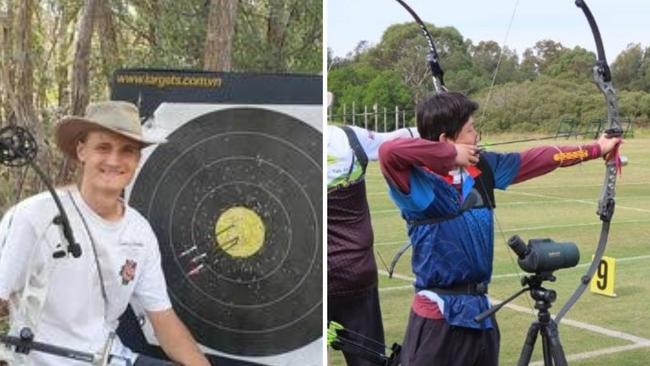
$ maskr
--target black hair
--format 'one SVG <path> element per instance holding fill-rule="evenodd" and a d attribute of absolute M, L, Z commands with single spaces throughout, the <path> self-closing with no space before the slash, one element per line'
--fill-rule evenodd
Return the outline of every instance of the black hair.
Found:
<path fill-rule="evenodd" d="M 456 139 L 465 124 L 473 113 L 478 109 L 479 105 L 462 94 L 453 92 L 437 94 L 426 100 L 419 103 L 416 108 L 416 116 L 417 128 L 421 138 L 433 141 L 438 141 L 441 134 L 443 133 L 450 138 Z"/>

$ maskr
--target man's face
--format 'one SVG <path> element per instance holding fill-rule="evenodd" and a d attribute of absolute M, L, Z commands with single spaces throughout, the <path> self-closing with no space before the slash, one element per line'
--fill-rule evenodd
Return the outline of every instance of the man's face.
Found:
<path fill-rule="evenodd" d="M 468 122 L 464 124 L 462 128 L 454 142 L 461 144 L 474 145 L 478 144 L 479 140 L 479 136 L 478 132 L 474 129 L 474 118 L 470 115 Z"/>
<path fill-rule="evenodd" d="M 95 190 L 113 192 L 121 192 L 132 179 L 140 158 L 140 143 L 118 134 L 106 131 L 90 131 L 84 142 L 79 142 L 77 149 L 78 160 L 83 164 L 82 186 Z"/>

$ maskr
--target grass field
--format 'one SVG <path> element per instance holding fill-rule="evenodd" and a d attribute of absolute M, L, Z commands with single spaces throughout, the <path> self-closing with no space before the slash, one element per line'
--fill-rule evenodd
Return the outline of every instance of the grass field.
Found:
<path fill-rule="evenodd" d="M 560 325 L 560 337 L 570 365 L 650 365 L 650 235 L 650 136 L 637 133 L 637 137 L 626 141 L 621 152 L 630 159 L 617 183 L 617 205 L 610 231 L 606 254 L 617 259 L 615 299 L 586 292 L 569 312 Z M 557 170 L 550 174 L 497 192 L 497 218 L 502 230 L 495 229 L 495 251 L 494 274 L 490 289 L 491 299 L 502 300 L 520 289 L 519 278 L 521 272 L 505 242 L 511 235 L 518 234 L 524 239 L 549 237 L 557 241 L 568 241 L 576 243 L 580 249 L 581 259 L 578 267 L 556 271 L 557 282 L 546 282 L 546 287 L 557 290 L 558 299 L 551 310 L 553 314 L 561 307 L 578 284 L 596 248 L 601 226 L 595 210 L 604 175 L 603 161 L 599 160 L 568 168 Z M 387 344 L 402 341 L 413 291 L 411 286 L 410 251 L 403 256 L 396 269 L 396 276 L 389 280 L 379 255 L 388 263 L 400 245 L 406 241 L 405 226 L 393 204 L 387 196 L 387 188 L 376 163 L 370 163 L 367 175 L 367 187 L 375 234 L 376 257 L 380 268 L 380 294 Z M 516 365 L 529 324 L 537 317 L 531 312 L 532 301 L 525 293 L 515 301 L 513 306 L 502 309 L 497 315 L 501 331 L 500 365 Z M 541 143 L 532 143 L 501 146 L 495 151 L 518 151 Z M 541 365 L 541 345 L 538 339 L 532 364 Z M 330 352 L 332 365 L 343 365 L 344 361 L 339 352 Z M 561 139 L 547 144 L 566 144 L 574 141 Z M 496 143 L 504 137 L 491 139 Z"/>

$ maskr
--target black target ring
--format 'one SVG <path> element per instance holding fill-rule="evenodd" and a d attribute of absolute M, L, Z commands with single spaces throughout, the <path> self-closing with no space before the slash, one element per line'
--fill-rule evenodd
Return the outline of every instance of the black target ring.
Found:
<path fill-rule="evenodd" d="M 223 264 L 229 267 L 219 266 L 220 271 L 213 273 L 218 279 L 238 283 L 251 283 L 262 280 L 275 273 L 288 254 L 287 248 L 281 245 L 273 247 L 265 246 L 262 252 L 253 258 L 231 259 L 226 252 L 218 248 L 211 258 L 216 265 Z M 219 187 L 223 190 L 228 190 L 229 186 L 235 185 L 242 186 L 249 186 L 255 197 L 267 198 L 261 206 L 266 207 L 279 205 L 283 209 L 280 215 L 270 217 L 261 212 L 261 216 L 265 219 L 266 227 L 271 229 L 265 237 L 271 240 L 279 235 L 291 242 L 291 232 L 287 230 L 289 221 L 288 214 L 276 197 L 263 190 L 255 195 L 255 191 L 261 190 L 256 186 L 245 182 L 232 182 Z M 203 228 L 210 226 L 209 216 L 202 214 L 203 205 L 212 201 L 214 192 L 209 192 L 199 203 L 191 224 L 192 229 L 191 234 L 193 243 L 207 243 L 211 245 L 214 239 L 212 235 L 207 235 Z M 250 261 L 257 262 L 252 266 L 262 267 L 264 275 L 260 278 L 249 277 L 251 268 L 241 267 Z M 262 200 L 254 202 L 244 202 L 243 207 L 255 207 Z M 239 202 L 228 202 L 223 207 L 228 208 L 242 204 Z M 282 261 L 268 261 L 281 255 Z M 270 199 L 264 196 L 269 195 Z M 259 210 L 254 211 L 260 214 Z"/>
<path fill-rule="evenodd" d="M 321 337 L 322 323 L 322 134 L 305 123 L 288 115 L 264 109 L 248 108 L 234 108 L 208 113 L 181 126 L 168 137 L 168 143 L 158 146 L 147 160 L 137 178 L 131 194 L 131 204 L 149 219 L 159 240 L 163 268 L 175 310 L 201 344 L 226 353 L 245 356 L 262 356 L 282 354 L 302 347 Z M 232 248 L 243 244 L 233 240 L 223 240 L 215 227 L 219 219 L 233 210 L 243 210 L 263 224 L 263 242 L 259 248 L 242 257 L 233 256 Z M 242 220 L 227 227 L 225 231 L 238 230 L 237 240 L 253 232 L 250 226 L 237 227 Z"/>

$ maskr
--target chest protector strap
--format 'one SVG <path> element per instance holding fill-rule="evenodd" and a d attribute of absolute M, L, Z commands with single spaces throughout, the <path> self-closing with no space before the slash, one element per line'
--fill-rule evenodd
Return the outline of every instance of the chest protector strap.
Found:
<path fill-rule="evenodd" d="M 343 126 L 342 129 L 345 133 L 347 135 L 348 141 L 353 151 L 356 158 L 359 162 L 362 168 L 363 174 L 364 176 L 365 174 L 368 163 L 368 158 L 357 137 L 353 130 L 348 126 Z M 348 175 L 349 176 L 352 172 L 354 165 L 355 160 L 353 158 Z"/>
<path fill-rule="evenodd" d="M 476 180 L 472 189 L 461 206 L 458 211 L 447 215 L 423 219 L 417 220 L 407 220 L 408 225 L 416 226 L 434 224 L 453 219 L 461 215 L 466 211 L 471 209 L 487 207 L 491 209 L 495 209 L 494 188 L 494 179 L 492 170 L 486 160 L 480 158 L 476 166 L 482 172 Z"/>

